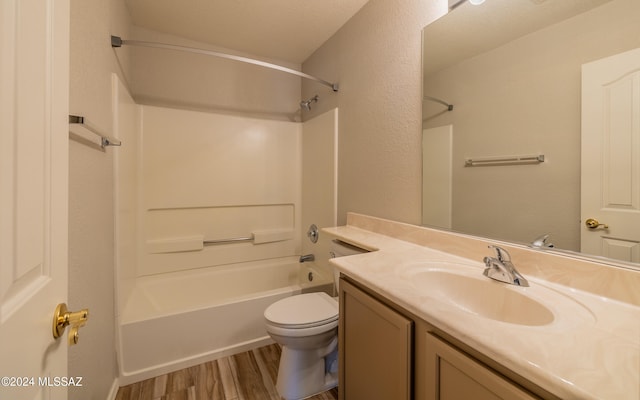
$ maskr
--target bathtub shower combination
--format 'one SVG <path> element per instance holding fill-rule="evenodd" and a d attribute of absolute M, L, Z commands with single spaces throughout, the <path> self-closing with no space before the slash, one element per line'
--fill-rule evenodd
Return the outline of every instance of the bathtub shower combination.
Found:
<path fill-rule="evenodd" d="M 336 178 L 337 108 L 303 123 L 260 119 L 157 107 L 136 104 L 115 75 L 113 80 L 115 136 L 123 142 L 116 155 L 116 204 L 118 361 L 123 385 L 274 342 L 267 333 L 263 314 L 267 307 L 278 300 L 300 293 L 319 291 L 333 292 L 333 278 L 328 266 L 328 244 L 307 240 L 303 233 L 313 222 L 321 227 L 336 225 Z M 300 254 L 316 254 L 316 261 L 300 263 Z"/>

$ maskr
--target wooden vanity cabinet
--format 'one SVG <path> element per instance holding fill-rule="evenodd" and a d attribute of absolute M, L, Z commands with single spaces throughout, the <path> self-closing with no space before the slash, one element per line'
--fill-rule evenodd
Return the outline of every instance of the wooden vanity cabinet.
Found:
<path fill-rule="evenodd" d="M 540 398 L 519 384 L 531 389 L 532 385 L 525 381 L 516 383 L 510 379 L 513 374 L 488 359 L 480 361 L 434 334 L 437 330 L 426 322 L 348 278 L 341 277 L 340 282 L 339 362 L 339 400 L 402 400 L 406 399 L 425 400 L 491 400 L 504 399 L 513 400 L 558 399 L 540 388 Z M 501 369 L 502 374 L 488 366 L 487 362 Z"/>
<path fill-rule="evenodd" d="M 412 398 L 412 341 L 413 321 L 377 300 L 343 279 L 340 279 L 339 363 L 339 400 L 388 400 L 407 400 Z"/>
<path fill-rule="evenodd" d="M 539 397 L 535 397 L 495 372 L 439 338 L 427 332 L 422 332 L 425 337 L 425 350 L 423 356 L 426 361 L 425 368 L 426 381 L 425 394 L 427 400 L 458 400 L 463 399 L 486 400 L 497 400 L 501 399 L 526 400 L 540 399 Z"/>

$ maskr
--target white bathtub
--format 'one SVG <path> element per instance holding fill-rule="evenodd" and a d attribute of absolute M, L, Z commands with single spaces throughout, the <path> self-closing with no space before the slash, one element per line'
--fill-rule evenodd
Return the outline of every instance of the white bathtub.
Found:
<path fill-rule="evenodd" d="M 330 290 L 333 279 L 312 263 L 299 264 L 297 256 L 271 260 L 137 278 L 132 292 L 119 319 L 119 343 L 120 385 L 123 385 L 267 344 L 272 342 L 264 327 L 263 313 L 267 306 L 282 298 L 307 291 Z M 313 281 L 308 280 L 309 272 L 313 274 Z"/>

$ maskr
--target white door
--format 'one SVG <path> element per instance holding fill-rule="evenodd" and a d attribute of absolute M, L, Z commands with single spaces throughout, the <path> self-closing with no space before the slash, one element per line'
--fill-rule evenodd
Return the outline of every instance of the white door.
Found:
<path fill-rule="evenodd" d="M 636 263 L 640 262 L 640 48 L 583 65 L 582 72 L 582 195 L 582 221 L 581 248 L 583 252 Z M 591 221 L 591 227 L 586 226 Z"/>
<path fill-rule="evenodd" d="M 53 339 L 52 330 L 53 311 L 58 303 L 66 301 L 67 295 L 68 102 L 69 0 L 1 0 L 0 5 L 0 304 L 0 399 L 66 399 L 67 388 L 59 386 L 67 371 L 67 341 Z"/>

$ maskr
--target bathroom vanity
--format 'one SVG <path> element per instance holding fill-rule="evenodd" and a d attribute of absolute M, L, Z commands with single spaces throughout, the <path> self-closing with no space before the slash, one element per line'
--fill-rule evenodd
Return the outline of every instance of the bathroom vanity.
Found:
<path fill-rule="evenodd" d="M 555 255 L 525 248 L 509 247 L 513 262 L 531 285 L 525 288 L 494 281 L 483 275 L 482 255 L 490 255 L 487 241 L 369 217 L 350 214 L 346 226 L 323 230 L 339 239 L 373 251 L 364 254 L 330 260 L 341 273 L 339 338 L 340 348 L 340 399 L 365 398 L 422 399 L 640 399 L 640 303 L 635 295 L 626 289 L 640 286 L 640 272 L 607 266 L 582 264 L 575 260 L 554 260 Z M 591 291 L 581 279 L 570 279 L 575 273 L 572 267 L 597 276 Z M 456 251 L 470 255 L 463 258 Z"/>
<path fill-rule="evenodd" d="M 390 399 L 443 400 L 472 399 L 481 400 L 508 399 L 528 400 L 533 399 L 554 399 L 558 398 L 471 349 L 464 350 L 465 345 L 385 298 L 378 296 L 347 277 L 342 277 L 340 284 L 340 312 L 341 318 L 339 340 L 342 345 L 340 354 L 341 370 L 340 399 Z"/>

